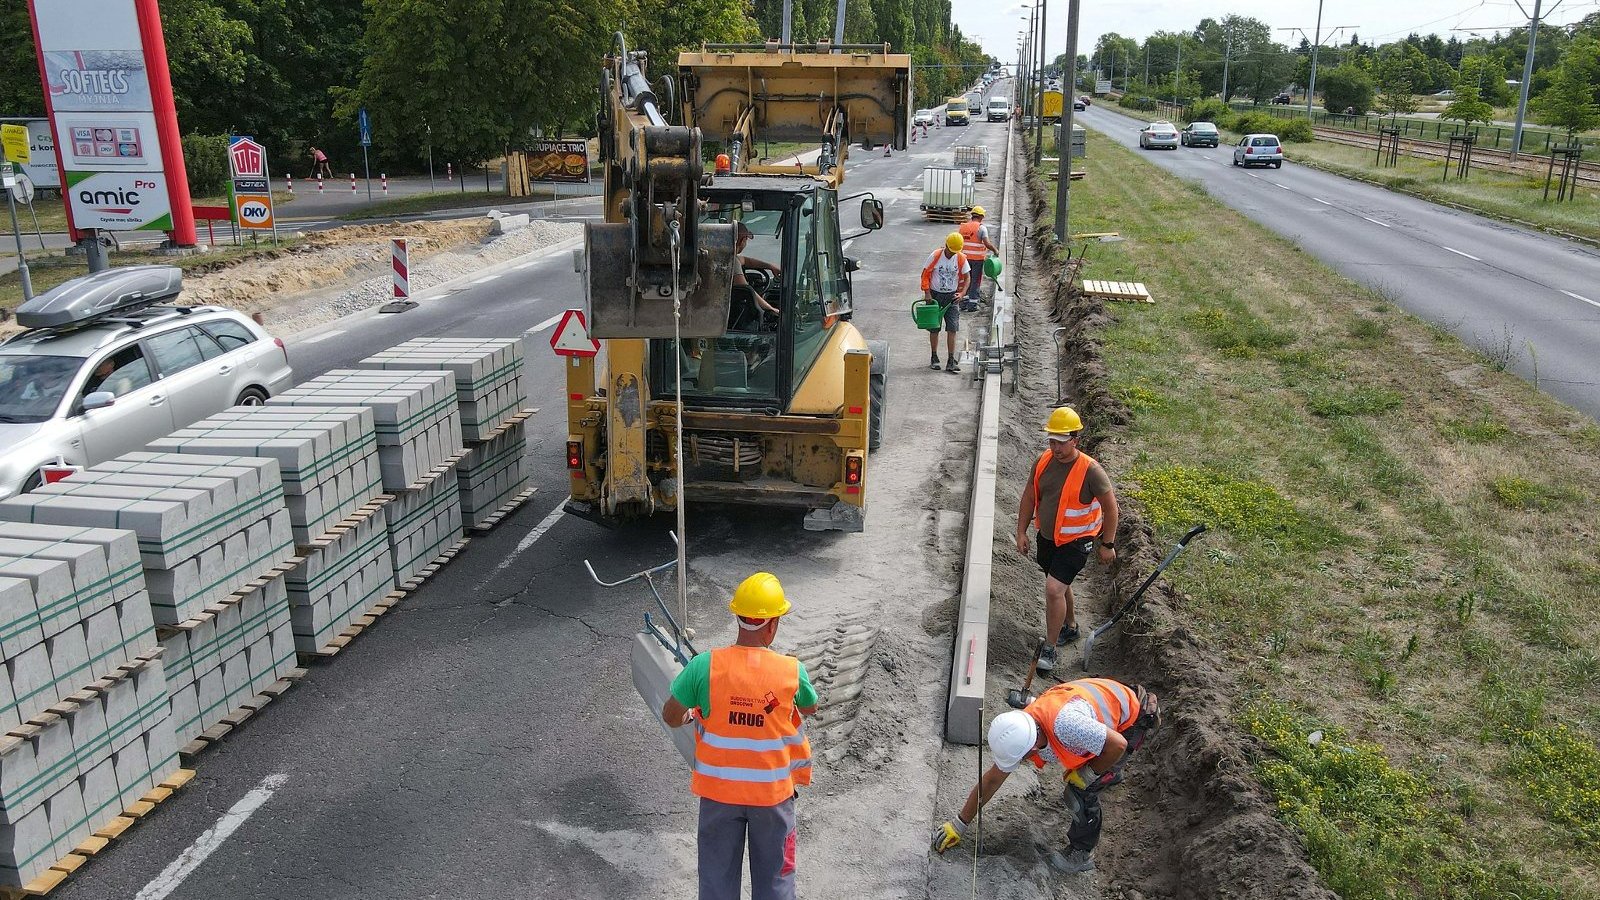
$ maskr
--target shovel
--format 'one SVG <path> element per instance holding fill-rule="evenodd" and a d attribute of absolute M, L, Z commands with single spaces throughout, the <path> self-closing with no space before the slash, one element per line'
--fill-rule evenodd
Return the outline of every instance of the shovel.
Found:
<path fill-rule="evenodd" d="M 1045 648 L 1045 643 L 1041 640 L 1034 654 L 1028 675 L 1021 689 L 1008 689 L 1006 696 L 1006 703 L 1013 709 L 1022 710 L 1036 698 L 1029 692 L 1037 671 L 1037 666 L 1041 655 Z"/>
<path fill-rule="evenodd" d="M 1206 531 L 1207 526 L 1202 523 L 1196 525 L 1187 532 L 1167 554 L 1152 573 L 1143 582 L 1129 600 L 1104 623 L 1092 631 L 1087 637 L 1083 646 L 1082 669 L 1088 672 L 1090 655 L 1096 640 L 1113 627 L 1120 619 L 1137 605 L 1145 592 L 1156 579 L 1173 561 L 1192 539 Z"/>

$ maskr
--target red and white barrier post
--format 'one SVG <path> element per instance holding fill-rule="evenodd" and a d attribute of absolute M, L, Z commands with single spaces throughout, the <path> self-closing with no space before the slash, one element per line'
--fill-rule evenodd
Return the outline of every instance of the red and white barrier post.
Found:
<path fill-rule="evenodd" d="M 288 193 L 293 197 L 294 191 L 293 182 L 291 174 L 285 173 L 286 184 Z"/>
<path fill-rule="evenodd" d="M 383 193 L 386 197 L 389 191 L 386 173 L 380 173 L 381 184 Z"/>
<path fill-rule="evenodd" d="M 324 182 L 322 174 L 318 173 L 317 176 L 317 192 L 321 195 L 324 191 Z"/>
<path fill-rule="evenodd" d="M 447 161 L 447 181 L 454 182 L 453 169 L 453 164 Z"/>
<path fill-rule="evenodd" d="M 409 255 L 406 239 L 392 239 L 392 264 L 393 296 L 394 300 L 408 300 L 410 295 L 409 286 Z"/>
<path fill-rule="evenodd" d="M 357 181 L 355 173 L 350 173 L 350 185 L 352 193 L 353 194 L 357 193 Z"/>

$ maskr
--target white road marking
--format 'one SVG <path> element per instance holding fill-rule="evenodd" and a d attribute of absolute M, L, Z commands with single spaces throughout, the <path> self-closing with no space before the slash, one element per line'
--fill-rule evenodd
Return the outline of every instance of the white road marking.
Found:
<path fill-rule="evenodd" d="M 1282 189 L 1287 190 L 1292 190 L 1289 186 L 1273 181 L 1272 184 Z M 1317 201 L 1320 202 L 1325 202 L 1323 201 Z"/>
<path fill-rule="evenodd" d="M 513 270 L 520 271 L 535 265 L 537 264 L 538 260 L 531 260 L 512 267 Z"/>
<path fill-rule="evenodd" d="M 501 273 L 489 275 L 469 282 L 474 285 L 483 284 L 499 278 Z"/>
<path fill-rule="evenodd" d="M 1456 249 L 1441 245 L 1444 250 L 1475 261 L 1481 261 L 1480 258 Z"/>
<path fill-rule="evenodd" d="M 320 335 L 316 337 L 307 339 L 301 342 L 303 344 L 312 344 L 327 340 L 337 336 L 345 334 L 345 330 L 339 329 Z"/>
<path fill-rule="evenodd" d="M 1314 201 L 1324 205 L 1330 206 L 1334 205 L 1326 201 L 1318 198 L 1312 197 Z"/>
<path fill-rule="evenodd" d="M 1591 305 L 1600 308 L 1600 301 L 1593 300 L 1589 298 L 1570 291 L 1562 290 L 1561 293 L 1569 297 Z"/>
<path fill-rule="evenodd" d="M 1254 173 L 1245 172 L 1250 177 L 1260 179 L 1258 178 L 1262 177 Z"/>
<path fill-rule="evenodd" d="M 1365 220 L 1385 228 L 1392 228 L 1392 226 L 1387 223 L 1368 217 L 1362 216 Z"/>
<path fill-rule="evenodd" d="M 203 834 L 138 893 L 135 900 L 163 900 L 177 889 L 190 874 L 196 869 L 235 831 L 269 800 L 288 779 L 287 774 L 275 774 L 266 776 L 259 785 L 250 791 L 222 816 L 214 826 Z"/>
<path fill-rule="evenodd" d="M 851 245 L 854 241 L 854 237 L 853 239 L 847 240 L 842 244 L 842 250 L 848 250 Z"/>
<path fill-rule="evenodd" d="M 517 545 L 512 552 L 501 561 L 491 573 L 491 578 L 514 563 L 517 558 L 530 547 L 562 518 L 565 514 L 564 505 L 558 505 L 527 534 Z"/>
<path fill-rule="evenodd" d="M 538 333 L 553 327 L 560 322 L 565 314 L 565 310 L 547 319 L 535 326 L 529 333 Z"/>

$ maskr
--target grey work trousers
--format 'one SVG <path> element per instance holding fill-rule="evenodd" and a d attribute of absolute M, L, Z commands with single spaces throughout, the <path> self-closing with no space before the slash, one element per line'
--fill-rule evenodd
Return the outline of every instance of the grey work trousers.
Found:
<path fill-rule="evenodd" d="M 795 826 L 793 797 L 775 806 L 766 807 L 727 804 L 701 797 L 698 830 L 698 854 L 699 900 L 739 900 L 745 845 L 750 845 L 751 900 L 794 900 L 796 895 Z"/>

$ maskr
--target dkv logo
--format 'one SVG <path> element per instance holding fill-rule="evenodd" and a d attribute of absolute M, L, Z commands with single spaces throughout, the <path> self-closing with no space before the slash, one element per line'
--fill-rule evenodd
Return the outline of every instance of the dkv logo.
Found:
<path fill-rule="evenodd" d="M 103 189 L 81 189 L 78 194 L 79 201 L 94 208 L 98 212 L 125 214 L 132 213 L 141 203 L 141 192 L 155 190 L 158 186 L 156 181 L 136 178 L 132 182 L 131 187 Z"/>
<path fill-rule="evenodd" d="M 272 227 L 273 213 L 270 205 L 264 197 L 246 197 L 242 196 L 237 199 L 238 218 L 241 225 L 246 227 L 267 228 Z"/>

